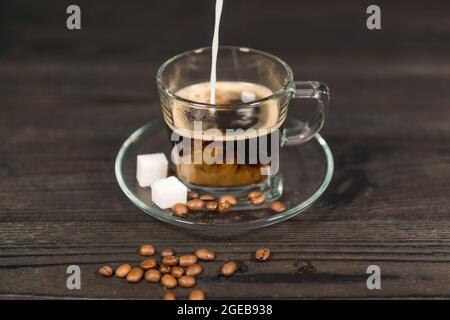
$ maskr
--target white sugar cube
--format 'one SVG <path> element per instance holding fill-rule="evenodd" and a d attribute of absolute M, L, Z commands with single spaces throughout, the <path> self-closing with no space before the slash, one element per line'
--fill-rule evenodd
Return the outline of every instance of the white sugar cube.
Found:
<path fill-rule="evenodd" d="M 164 153 L 156 153 L 152 154 L 143 154 L 137 156 L 137 164 L 136 177 L 138 182 L 141 187 L 148 187 L 152 185 L 156 181 L 167 177 L 168 167 L 168 161 Z"/>
<path fill-rule="evenodd" d="M 241 100 L 245 103 L 247 103 L 252 102 L 256 100 L 256 95 L 252 92 L 247 91 L 243 91 L 242 93 L 241 91 Z"/>
<path fill-rule="evenodd" d="M 187 187 L 174 176 L 170 176 L 170 177 L 163 179 L 157 181 L 153 183 L 152 188 L 152 200 L 159 208 L 164 209 L 171 208 L 174 204 L 179 203 L 186 204 L 187 200 Z"/>

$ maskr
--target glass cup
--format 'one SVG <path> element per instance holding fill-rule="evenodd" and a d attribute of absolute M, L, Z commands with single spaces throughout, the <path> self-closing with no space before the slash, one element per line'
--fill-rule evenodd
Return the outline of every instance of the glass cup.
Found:
<path fill-rule="evenodd" d="M 219 48 L 217 64 L 216 104 L 210 104 L 208 99 L 195 99 L 181 95 L 180 90 L 198 84 L 200 93 L 209 95 L 209 85 L 211 65 L 211 48 L 204 48 L 185 52 L 170 59 L 161 66 L 157 73 L 157 83 L 163 115 L 172 148 L 171 159 L 175 175 L 192 190 L 202 193 L 216 194 L 232 194 L 238 197 L 244 197 L 250 191 L 260 191 L 266 194 L 266 199 L 270 201 L 280 197 L 283 189 L 283 180 L 279 170 L 282 163 L 280 156 L 280 147 L 304 143 L 313 137 L 323 126 L 327 112 L 329 101 L 329 91 L 326 85 L 317 81 L 294 81 L 291 68 L 279 58 L 261 51 L 239 47 L 226 46 Z M 288 119 L 288 108 L 291 98 L 307 99 L 314 102 L 314 112 L 308 120 Z M 255 94 L 251 90 L 256 89 L 266 94 Z"/>

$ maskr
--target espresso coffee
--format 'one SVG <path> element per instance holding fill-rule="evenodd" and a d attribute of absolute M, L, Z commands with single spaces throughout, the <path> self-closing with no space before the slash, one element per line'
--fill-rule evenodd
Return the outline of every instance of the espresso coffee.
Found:
<path fill-rule="evenodd" d="M 182 103 L 172 105 L 170 121 L 166 122 L 175 152 L 172 153 L 172 161 L 174 154 L 179 157 L 178 161 L 174 161 L 177 176 L 194 185 L 214 187 L 229 187 L 250 185 L 262 182 L 266 179 L 269 173 L 268 167 L 273 168 L 273 155 L 278 157 L 279 145 L 279 139 L 278 130 L 284 118 L 279 116 L 279 107 L 276 102 L 268 101 L 256 108 L 249 105 L 242 108 L 242 104 L 266 98 L 274 93 L 267 87 L 257 84 L 245 82 L 225 81 L 218 81 L 215 85 L 215 102 L 216 108 L 212 109 L 202 105 L 197 108 L 189 107 Z M 190 101 L 204 103 L 210 103 L 210 82 L 204 82 L 185 87 L 175 92 L 177 96 Z"/>

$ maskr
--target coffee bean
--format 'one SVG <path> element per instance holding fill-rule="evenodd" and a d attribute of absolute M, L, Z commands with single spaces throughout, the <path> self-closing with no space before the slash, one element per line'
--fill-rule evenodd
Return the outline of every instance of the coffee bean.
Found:
<path fill-rule="evenodd" d="M 193 264 L 191 265 L 186 267 L 186 269 L 185 274 L 191 276 L 197 276 L 203 273 L 203 267 L 199 264 Z"/>
<path fill-rule="evenodd" d="M 193 191 L 189 191 L 187 195 L 189 200 L 192 199 L 199 198 L 199 194 L 197 192 Z"/>
<path fill-rule="evenodd" d="M 205 205 L 205 203 L 201 200 L 197 198 L 195 199 L 189 200 L 187 203 L 187 207 L 192 211 L 197 211 L 202 210 Z"/>
<path fill-rule="evenodd" d="M 115 272 L 115 276 L 119 278 L 125 278 L 130 271 L 131 271 L 132 267 L 128 264 L 123 264 L 117 268 Z"/>
<path fill-rule="evenodd" d="M 199 198 L 204 201 L 211 201 L 215 200 L 215 197 L 209 194 L 203 194 L 205 195 L 201 195 Z"/>
<path fill-rule="evenodd" d="M 196 279 L 194 276 L 184 275 L 178 279 L 178 284 L 180 287 L 187 288 L 191 288 L 195 286 L 196 284 Z"/>
<path fill-rule="evenodd" d="M 141 268 L 135 268 L 132 268 L 130 272 L 127 275 L 126 280 L 130 283 L 136 283 L 140 281 L 142 279 L 144 272 Z"/>
<path fill-rule="evenodd" d="M 219 202 L 229 201 L 228 202 L 232 205 L 236 205 L 237 203 L 237 199 L 232 195 L 222 195 L 221 197 L 220 195 Z"/>
<path fill-rule="evenodd" d="M 161 283 L 165 288 L 170 289 L 175 288 L 177 285 L 177 279 L 175 279 L 172 275 L 168 274 L 164 274 L 161 279 Z"/>
<path fill-rule="evenodd" d="M 176 254 L 175 250 L 172 248 L 170 248 L 166 247 L 168 248 L 163 248 L 160 252 L 160 254 L 163 258 L 169 256 L 175 256 Z"/>
<path fill-rule="evenodd" d="M 166 292 L 163 297 L 163 300 L 176 300 L 176 295 L 172 292 Z"/>
<path fill-rule="evenodd" d="M 270 203 L 269 208 L 273 211 L 277 213 L 280 213 L 286 210 L 287 210 L 287 208 L 285 204 L 282 202 L 277 200 Z"/>
<path fill-rule="evenodd" d="M 171 267 L 169 266 L 161 265 L 159 269 L 160 273 L 162 274 L 166 274 L 170 273 L 171 269 Z"/>
<path fill-rule="evenodd" d="M 189 211 L 187 206 L 186 205 L 181 203 L 177 203 L 171 207 L 171 210 L 173 214 L 180 217 L 185 216 L 188 212 Z"/>
<path fill-rule="evenodd" d="M 144 279 L 149 282 L 156 283 L 160 281 L 161 277 L 161 272 L 158 270 L 152 269 L 145 272 Z"/>
<path fill-rule="evenodd" d="M 179 257 L 179 261 L 178 262 L 179 266 L 184 267 L 197 263 L 198 260 L 196 256 L 194 255 L 184 255 Z"/>
<path fill-rule="evenodd" d="M 175 256 L 167 256 L 162 259 L 162 264 L 166 266 L 173 266 L 177 265 L 178 261 L 179 261 L 177 257 Z"/>
<path fill-rule="evenodd" d="M 184 269 L 178 266 L 173 266 L 170 273 L 173 277 L 178 279 L 179 278 L 184 275 L 185 271 Z"/>
<path fill-rule="evenodd" d="M 264 203 L 266 199 L 264 195 L 262 194 L 259 195 L 251 198 L 249 199 L 250 203 L 255 206 L 259 206 L 263 204 L 265 204 Z"/>
<path fill-rule="evenodd" d="M 215 254 L 212 250 L 205 248 L 200 248 L 195 251 L 195 255 L 199 260 L 206 261 L 211 261 L 215 259 Z"/>
<path fill-rule="evenodd" d="M 190 300 L 205 300 L 205 295 L 203 291 L 198 289 L 194 290 L 193 290 L 189 293 L 188 298 Z"/>
<path fill-rule="evenodd" d="M 111 267 L 109 266 L 103 266 L 99 268 L 98 271 L 99 274 L 104 277 L 111 277 L 113 273 L 113 271 Z"/>
<path fill-rule="evenodd" d="M 148 270 L 157 268 L 157 261 L 154 259 L 146 259 L 142 261 L 141 261 L 139 265 L 139 267 L 145 271 Z"/>
<path fill-rule="evenodd" d="M 213 211 L 217 210 L 218 206 L 218 202 L 214 201 L 209 201 L 208 203 L 207 201 L 206 207 L 208 211 Z"/>
<path fill-rule="evenodd" d="M 226 262 L 220 267 L 220 273 L 224 276 L 228 277 L 232 275 L 237 271 L 238 267 L 237 263 L 235 261 L 231 260 L 230 260 Z"/>
<path fill-rule="evenodd" d="M 266 261 L 269 257 L 271 253 L 271 250 L 268 248 L 258 248 L 255 253 L 255 257 L 257 261 Z"/>
<path fill-rule="evenodd" d="M 219 202 L 218 205 L 218 211 L 221 213 L 225 213 L 229 211 L 230 211 L 231 205 L 228 201 L 223 201 L 225 202 Z"/>
<path fill-rule="evenodd" d="M 253 198 L 258 197 L 264 194 L 260 193 L 262 192 L 256 191 L 252 191 L 247 195 L 247 199 L 249 199 L 249 200 Z"/>
<path fill-rule="evenodd" d="M 141 246 L 139 250 L 139 254 L 143 256 L 152 256 L 156 253 L 156 249 L 153 245 L 149 244 L 145 244 Z"/>

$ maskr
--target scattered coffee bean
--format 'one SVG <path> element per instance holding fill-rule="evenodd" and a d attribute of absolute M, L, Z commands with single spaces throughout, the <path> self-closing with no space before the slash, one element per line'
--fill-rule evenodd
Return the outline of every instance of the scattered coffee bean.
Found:
<path fill-rule="evenodd" d="M 205 295 L 203 291 L 198 289 L 194 290 L 193 290 L 189 293 L 188 298 L 190 300 L 205 300 Z"/>
<path fill-rule="evenodd" d="M 163 297 L 163 300 L 176 300 L 176 295 L 172 292 L 166 292 Z"/>
<path fill-rule="evenodd" d="M 266 199 L 264 195 L 265 194 L 260 194 L 260 195 L 253 197 L 249 199 L 250 203 L 255 206 L 259 206 L 263 204 L 265 204 L 264 203 Z"/>
<path fill-rule="evenodd" d="M 149 282 L 156 283 L 160 281 L 161 277 L 161 272 L 158 270 L 152 269 L 145 272 L 144 279 Z"/>
<path fill-rule="evenodd" d="M 196 279 L 194 276 L 184 275 L 178 279 L 178 284 L 180 287 L 187 288 L 191 288 L 195 286 L 196 284 Z"/>
<path fill-rule="evenodd" d="M 181 203 L 177 203 L 171 207 L 171 210 L 173 214 L 180 217 L 185 216 L 188 212 L 189 211 L 187 206 L 186 205 Z"/>
<path fill-rule="evenodd" d="M 219 202 L 223 202 L 227 201 L 232 205 L 236 205 L 237 203 L 237 199 L 232 195 L 222 195 L 221 197 L 220 195 Z"/>
<path fill-rule="evenodd" d="M 225 213 L 229 211 L 230 211 L 231 205 L 228 201 L 223 201 L 225 202 L 219 202 L 218 204 L 218 208 L 217 210 L 221 213 Z"/>
<path fill-rule="evenodd" d="M 179 259 L 175 256 L 167 256 L 162 259 L 162 264 L 166 266 L 174 266 L 178 264 Z"/>
<path fill-rule="evenodd" d="M 117 268 L 115 272 L 115 276 L 119 278 L 125 278 L 130 271 L 131 271 L 132 267 L 128 264 L 123 264 Z"/>
<path fill-rule="evenodd" d="M 258 197 L 264 194 L 260 193 L 262 192 L 256 191 L 252 191 L 247 195 L 247 199 L 249 200 L 253 198 Z"/>
<path fill-rule="evenodd" d="M 111 277 L 113 275 L 113 271 L 111 267 L 109 266 L 103 266 L 98 269 L 98 274 L 99 274 L 104 277 Z"/>
<path fill-rule="evenodd" d="M 160 252 L 160 254 L 163 258 L 169 256 L 175 256 L 176 254 L 175 250 L 172 248 L 170 248 L 166 247 L 168 248 L 163 248 Z"/>
<path fill-rule="evenodd" d="M 152 256 L 156 253 L 156 249 L 153 245 L 149 244 L 145 244 L 141 246 L 139 250 L 139 254 L 143 256 Z"/>
<path fill-rule="evenodd" d="M 170 273 L 173 277 L 178 279 L 179 278 L 184 275 L 185 271 L 184 269 L 178 266 L 173 266 Z"/>
<path fill-rule="evenodd" d="M 179 266 L 184 267 L 186 267 L 193 264 L 197 263 L 198 260 L 196 256 L 194 255 L 182 255 L 184 256 L 180 256 L 178 262 Z"/>
<path fill-rule="evenodd" d="M 166 274 L 170 273 L 171 269 L 171 267 L 169 266 L 161 265 L 159 269 L 160 273 L 162 274 Z"/>
<path fill-rule="evenodd" d="M 193 264 L 186 267 L 186 269 L 185 274 L 189 276 L 197 276 L 203 273 L 203 267 L 199 264 Z"/>
<path fill-rule="evenodd" d="M 276 200 L 272 202 L 271 202 L 269 206 L 270 209 L 275 212 L 280 213 L 286 210 L 288 210 L 287 209 L 286 205 L 283 202 Z"/>
<path fill-rule="evenodd" d="M 211 261 L 215 259 L 215 254 L 212 250 L 205 248 L 200 248 L 195 251 L 195 255 L 199 260 L 206 261 Z"/>
<path fill-rule="evenodd" d="M 127 275 L 126 280 L 130 283 L 136 283 L 140 281 L 142 279 L 144 272 L 141 268 L 135 268 L 132 268 L 130 272 Z"/>
<path fill-rule="evenodd" d="M 198 198 L 204 201 L 211 201 L 215 200 L 215 197 L 209 194 L 206 194 L 202 195 Z"/>
<path fill-rule="evenodd" d="M 216 211 L 218 207 L 218 202 L 214 201 L 209 201 L 208 203 L 207 201 L 206 207 L 208 211 Z"/>
<path fill-rule="evenodd" d="M 139 267 L 145 271 L 148 270 L 157 268 L 157 261 L 154 259 L 146 259 L 142 261 L 141 261 L 139 265 Z"/>
<path fill-rule="evenodd" d="M 224 276 L 228 277 L 232 275 L 237 271 L 238 267 L 237 263 L 235 261 L 231 260 L 230 260 L 226 262 L 220 267 L 220 274 L 222 274 Z"/>
<path fill-rule="evenodd" d="M 189 200 L 192 199 L 199 198 L 199 194 L 197 192 L 193 191 L 189 191 L 187 195 Z"/>
<path fill-rule="evenodd" d="M 271 253 L 271 250 L 268 248 L 258 248 L 255 253 L 255 257 L 257 261 L 266 261 L 269 257 Z"/>
<path fill-rule="evenodd" d="M 161 283 L 165 288 L 170 289 L 175 288 L 177 285 L 177 279 L 175 279 L 172 275 L 168 274 L 164 274 L 161 279 Z"/>
<path fill-rule="evenodd" d="M 188 206 L 189 210 L 196 211 L 202 210 L 205 205 L 205 203 L 201 200 L 197 198 L 198 199 L 193 199 L 188 201 L 187 204 L 187 208 Z"/>

